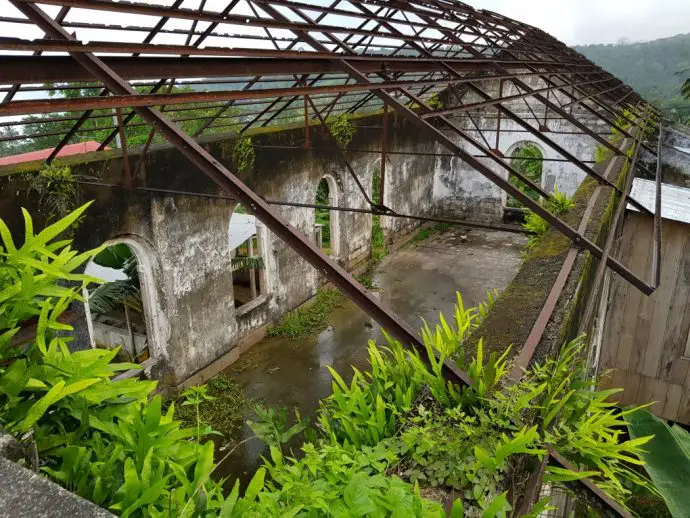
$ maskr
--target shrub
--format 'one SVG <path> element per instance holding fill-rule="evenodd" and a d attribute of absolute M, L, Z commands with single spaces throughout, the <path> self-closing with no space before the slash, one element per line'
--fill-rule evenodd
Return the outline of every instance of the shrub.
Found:
<path fill-rule="evenodd" d="M 156 382 L 131 379 L 117 381 L 112 378 L 119 372 L 138 367 L 132 364 L 112 362 L 119 350 L 90 349 L 71 353 L 72 328 L 58 319 L 72 302 L 80 301 L 81 289 L 98 280 L 74 272 L 98 253 L 101 249 L 79 253 L 71 249 L 69 240 L 56 240 L 85 212 L 85 205 L 35 235 L 30 215 L 24 210 L 25 231 L 24 244 L 16 248 L 7 226 L 0 220 L 3 248 L 0 254 L 0 365 L 0 425 L 30 450 L 37 452 L 41 470 L 54 480 L 83 497 L 124 516 L 187 515 L 221 507 L 222 497 L 219 485 L 209 480 L 213 464 L 213 442 L 202 444 L 191 439 L 197 435 L 197 428 L 184 429 L 174 418 L 174 405 L 166 412 L 162 412 L 160 396 L 154 396 Z M 18 339 L 20 329 L 34 330 L 28 339 Z"/>
<path fill-rule="evenodd" d="M 29 190 L 35 192 L 39 197 L 39 208 L 50 222 L 64 217 L 78 207 L 79 195 L 76 182 L 79 178 L 73 175 L 70 167 L 53 163 L 43 167 L 40 171 L 26 175 Z"/>

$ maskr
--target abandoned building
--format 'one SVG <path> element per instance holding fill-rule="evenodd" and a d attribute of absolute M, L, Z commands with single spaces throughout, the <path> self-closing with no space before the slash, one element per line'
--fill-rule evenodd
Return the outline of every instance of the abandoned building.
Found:
<path fill-rule="evenodd" d="M 463 268 L 474 268 L 466 247 L 478 246 L 475 274 L 501 293 L 477 333 L 489 349 L 512 347 L 514 376 L 537 360 L 555 356 L 563 342 L 586 333 L 591 373 L 613 369 L 606 386 L 626 388 L 621 404 L 655 403 L 650 409 L 664 419 L 690 425 L 690 193 L 683 182 L 690 178 L 690 138 L 682 128 L 668 127 L 657 110 L 621 81 L 539 29 L 457 1 L 237 0 L 196 4 L 65 0 L 9 0 L 13 12 L 2 13 L 0 24 L 23 36 L 0 37 L 0 125 L 15 130 L 0 137 L 2 143 L 36 142 L 43 150 L 34 161 L 10 160 L 0 167 L 0 216 L 17 236 L 23 235 L 22 206 L 39 218 L 50 219 L 45 198 L 25 179 L 49 168 L 67 169 L 76 204 L 94 201 L 72 237 L 78 250 L 105 247 L 86 267 L 86 273 L 107 281 L 68 310 L 80 347 L 122 347 L 122 355 L 144 366 L 144 375 L 172 388 L 202 383 L 234 363 L 286 314 L 311 300 L 326 282 L 338 289 L 379 326 L 408 346 L 422 348 L 416 320 L 403 319 L 387 306 L 387 289 L 373 295 L 352 276 L 370 267 L 377 231 L 391 250 L 402 247 L 421 229 L 440 223 L 460 228 L 448 260 L 447 290 L 460 291 Z M 519 252 L 528 237 L 518 222 L 527 208 L 547 222 L 547 233 L 528 254 Z M 615 516 L 630 516 L 587 478 L 572 483 Z M 562 195 L 573 199 L 573 208 L 563 215 L 553 210 L 548 201 Z M 449 362 L 445 367 L 448 380 L 467 384 L 467 375 Z M 88 141 L 85 151 L 64 155 L 66 147 Z M 540 164 L 528 178 L 518 160 Z M 422 314 L 418 301 L 410 302 L 408 317 Z M 124 293 L 114 306 L 104 291 Z M 554 451 L 548 462 L 569 465 Z"/>

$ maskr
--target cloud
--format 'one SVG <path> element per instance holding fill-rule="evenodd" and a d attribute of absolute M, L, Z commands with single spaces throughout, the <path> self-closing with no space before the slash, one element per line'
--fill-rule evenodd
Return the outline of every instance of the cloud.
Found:
<path fill-rule="evenodd" d="M 519 2 L 512 0 L 470 0 L 466 2 L 478 9 L 489 9 L 541 28 L 555 37 L 569 44 L 614 43 L 622 39 L 634 41 L 644 41 L 671 36 L 690 31 L 690 2 L 686 0 L 608 0 L 601 1 L 584 0 L 523 0 Z"/>

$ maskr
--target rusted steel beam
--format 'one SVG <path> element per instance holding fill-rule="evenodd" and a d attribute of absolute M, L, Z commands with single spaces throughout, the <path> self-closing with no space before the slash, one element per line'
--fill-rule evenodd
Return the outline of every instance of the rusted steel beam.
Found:
<path fill-rule="evenodd" d="M 461 106 L 434 111 L 422 115 L 422 118 L 431 118 L 439 116 L 451 115 L 473 109 L 477 109 L 497 105 L 503 103 L 507 103 L 518 100 L 522 100 L 529 97 L 534 97 L 534 93 L 544 93 L 561 88 L 561 86 L 555 86 L 551 87 L 545 87 L 529 92 L 511 95 L 503 97 L 495 98 L 485 101 L 467 104 Z M 607 79 L 583 82 L 577 83 L 573 85 L 588 85 L 595 84 L 607 81 Z"/>
<path fill-rule="evenodd" d="M 255 193 L 190 137 L 155 110 L 144 107 L 136 109 L 139 115 L 153 126 L 223 190 L 234 197 L 260 219 L 274 234 L 285 242 L 362 309 L 404 344 L 420 349 L 424 355 L 426 350 L 415 331 L 361 286 L 349 273 L 328 257 L 304 236 L 280 218 L 261 197 Z M 94 55 L 74 53 L 73 57 L 113 92 L 121 96 L 133 95 L 135 90 Z M 51 37 L 66 40 L 72 39 L 71 35 L 41 10 L 32 4 L 14 0 L 9 1 Z M 447 361 L 443 369 L 459 382 L 469 383 L 469 377 Z"/>
<path fill-rule="evenodd" d="M 12 100 L 21 87 L 21 84 L 14 84 L 5 96 L 2 102 L 6 103 Z M 62 7 L 58 13 L 55 19 L 58 23 L 62 23 L 69 12 L 71 8 L 67 7 Z M 44 50 L 40 49 L 36 49 L 33 54 L 35 56 L 40 56 Z"/>
<path fill-rule="evenodd" d="M 79 130 L 88 119 L 93 112 L 93 110 L 86 110 L 77 121 L 64 135 L 60 142 L 58 144 L 51 152 L 45 162 L 49 165 L 58 155 L 58 154 Z M 108 90 L 104 87 L 99 94 L 100 98 L 108 94 Z"/>
<path fill-rule="evenodd" d="M 333 33 L 343 33 L 343 26 L 309 23 L 297 23 L 289 20 L 279 21 L 272 19 L 248 17 L 243 15 L 229 14 L 223 16 L 219 13 L 208 11 L 199 12 L 193 9 L 179 7 L 174 9 L 166 6 L 160 6 L 138 2 L 123 1 L 115 2 L 108 0 L 41 0 L 41 4 L 55 5 L 100 11 L 168 17 L 172 19 L 195 20 L 206 22 L 229 24 L 244 27 L 253 27 L 299 31 L 309 31 Z M 438 41 L 443 42 L 442 38 L 434 38 L 429 36 L 419 37 L 404 35 L 399 38 L 406 41 L 415 41 L 421 43 L 428 43 Z M 347 28 L 348 33 L 368 36 L 381 37 L 381 33 L 365 29 L 353 28 Z M 34 0 L 16 0 L 22 3 L 34 3 Z"/>
<path fill-rule="evenodd" d="M 305 95 L 313 96 L 325 93 L 358 92 L 381 90 L 393 90 L 409 87 L 421 87 L 439 84 L 438 80 L 412 81 L 399 81 L 341 85 L 328 85 L 307 87 L 279 88 L 244 91 L 225 91 L 166 94 L 147 94 L 115 95 L 104 97 L 70 98 L 14 101 L 0 106 L 0 116 L 20 115 L 74 111 L 89 109 L 123 108 L 130 107 L 146 107 L 175 104 L 186 104 L 202 102 L 256 99 L 266 99 L 278 97 L 299 97 Z M 467 81 L 463 79 L 458 81 L 450 81 L 450 84 L 458 84 Z"/>
<path fill-rule="evenodd" d="M 576 245 L 585 247 L 596 257 L 602 257 L 602 249 L 555 216 L 516 187 L 469 154 L 440 131 L 423 119 L 384 90 L 377 90 L 376 95 L 391 106 L 403 116 L 422 129 L 434 139 L 456 154 L 478 172 L 507 192 L 546 220 L 552 225 L 571 239 Z M 627 280 L 645 293 L 649 293 L 650 288 L 645 282 L 638 278 L 625 266 L 609 257 L 606 263 Z M 338 59 L 344 70 L 360 83 L 374 84 L 352 64 L 345 59 Z M 327 50 L 325 46 L 304 31 L 299 31 L 295 33 L 304 41 L 316 49 Z M 268 5 L 264 5 L 264 10 L 272 17 L 278 19 L 287 19 L 285 15 Z M 467 135 L 452 124 L 447 118 L 439 118 L 466 139 Z M 400 32 L 396 28 L 387 24 L 387 28 L 396 34 Z M 428 111 L 432 111 L 420 100 L 416 101 Z M 344 45 L 340 44 L 341 48 L 347 52 L 353 52 Z M 411 95 L 402 88 L 402 92 L 409 96 Z M 507 164 L 501 162 L 503 167 L 510 168 Z M 491 154 L 489 150 L 483 149 L 487 154 Z M 481 145 L 477 143 L 476 146 L 482 149 Z M 424 49 L 420 48 L 423 54 Z M 596 173 L 591 172 L 600 178 Z"/>
<path fill-rule="evenodd" d="M 589 175 L 594 177 L 620 192 L 618 188 L 613 183 L 602 177 L 576 157 L 560 146 L 554 141 L 532 126 L 501 104 L 497 104 L 498 109 L 525 129 L 567 158 Z M 562 116 L 579 128 L 585 128 L 588 134 L 595 137 L 599 141 L 605 141 L 607 147 L 612 149 L 615 153 L 619 152 L 617 148 L 585 126 L 559 107 L 543 98 L 540 94 L 532 95 L 548 108 Z M 445 34 L 456 44 L 464 48 L 471 54 L 477 56 L 477 52 L 466 46 L 464 42 L 458 39 L 446 29 L 439 29 Z M 487 101 L 494 99 L 474 84 L 470 83 L 469 88 Z M 633 282 L 643 291 L 651 289 L 648 285 L 635 277 Z M 513 80 L 516 86 L 533 93 L 532 89 L 522 81 Z M 650 213 L 647 209 L 631 198 L 633 204 L 645 213 Z M 386 28 L 399 35 L 399 30 L 387 23 Z M 444 123 L 449 124 L 448 120 L 441 117 Z M 458 75 L 451 68 L 447 67 L 453 74 Z M 420 52 L 425 53 L 425 49 L 419 47 Z M 502 71 L 500 66 L 496 65 L 497 71 Z M 616 262 L 619 270 L 622 265 Z"/>

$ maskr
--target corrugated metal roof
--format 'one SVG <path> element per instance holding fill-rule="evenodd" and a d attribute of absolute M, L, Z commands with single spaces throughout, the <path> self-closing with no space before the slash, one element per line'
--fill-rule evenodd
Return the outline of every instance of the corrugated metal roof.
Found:
<path fill-rule="evenodd" d="M 675 186 L 667 184 L 662 184 L 661 212 L 662 218 L 686 223 L 690 223 L 690 189 Z M 636 178 L 633 183 L 631 197 L 653 212 L 655 209 L 655 199 L 656 187 L 654 181 Z M 628 203 L 627 210 L 638 210 L 629 204 Z"/>
<path fill-rule="evenodd" d="M 47 159 L 55 148 L 46 148 L 48 149 L 39 150 L 0 158 L 0 166 Z M 58 152 L 57 156 L 61 157 L 97 151 L 100 145 L 100 142 L 90 141 L 66 145 Z M 110 149 L 108 146 L 103 149 Z"/>

